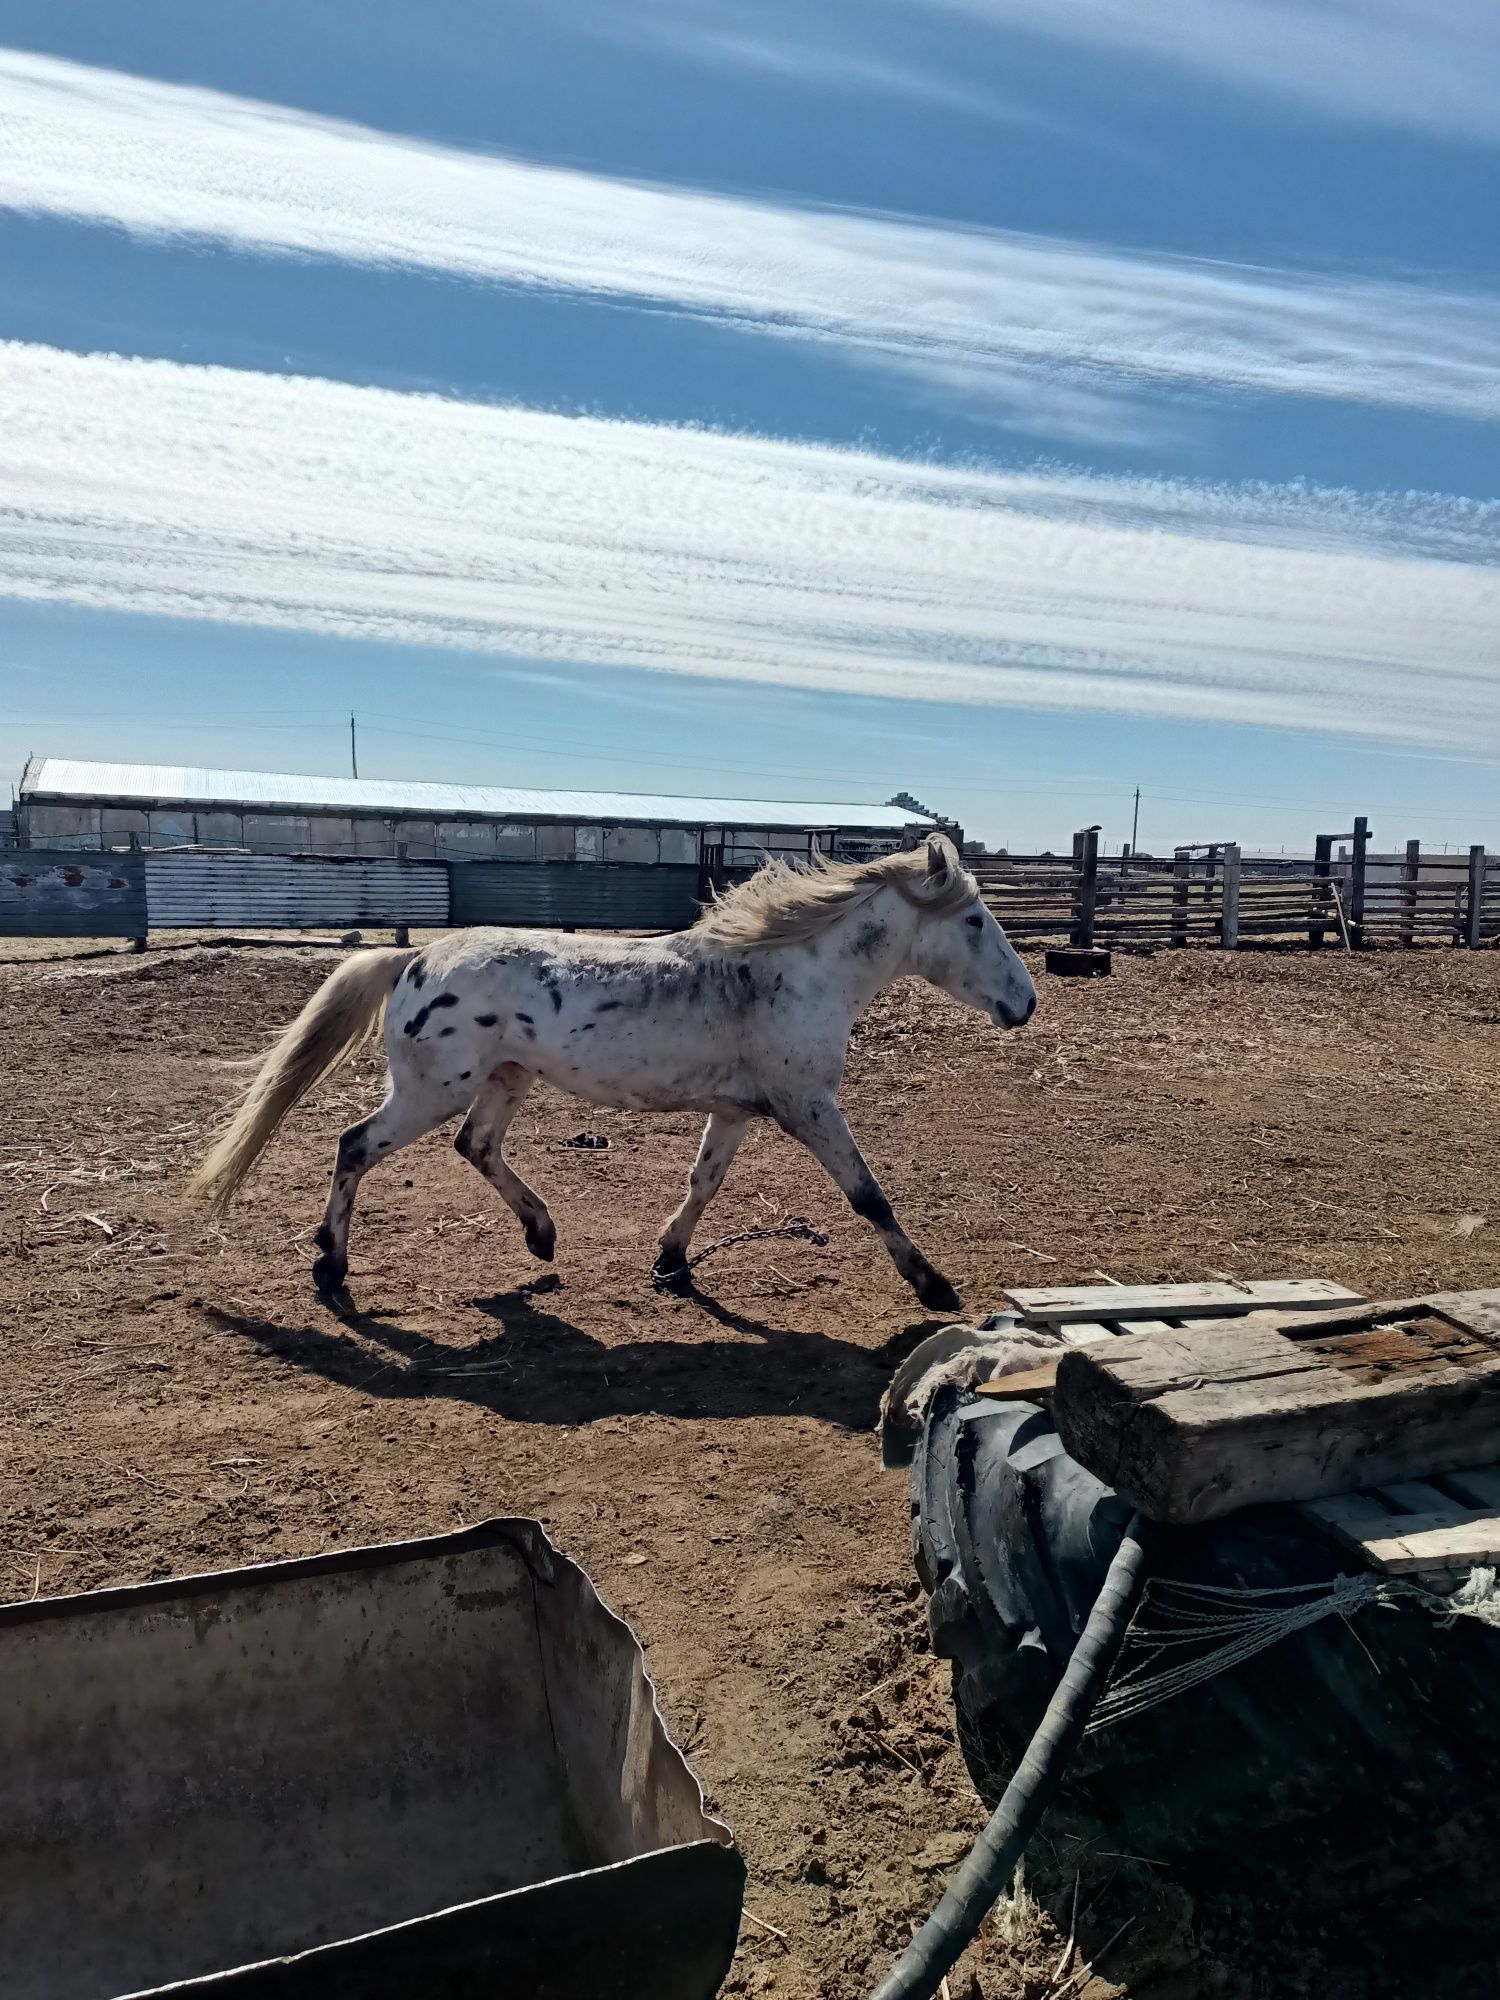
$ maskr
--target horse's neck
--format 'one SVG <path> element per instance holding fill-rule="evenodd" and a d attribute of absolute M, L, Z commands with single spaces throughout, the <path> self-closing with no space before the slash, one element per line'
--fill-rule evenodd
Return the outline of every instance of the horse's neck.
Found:
<path fill-rule="evenodd" d="M 867 904 L 844 919 L 832 936 L 830 958 L 832 983 L 849 1008 L 851 1024 L 880 993 L 911 970 L 911 954 L 919 913 L 898 891 L 885 887 Z"/>

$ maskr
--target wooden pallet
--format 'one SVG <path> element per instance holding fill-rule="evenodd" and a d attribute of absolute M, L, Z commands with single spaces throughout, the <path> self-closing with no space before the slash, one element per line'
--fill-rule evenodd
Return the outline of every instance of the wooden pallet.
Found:
<path fill-rule="evenodd" d="M 1500 1565 L 1500 1461 L 1455 1472 L 1300 1503 L 1304 1516 L 1373 1566 L 1394 1574 L 1466 1570 L 1478 1564 Z M 1319 1312 L 1330 1331 L 1367 1303 L 1356 1293 L 1321 1280 L 1287 1280 L 1238 1285 L 1218 1283 L 1145 1287 L 1019 1288 L 1003 1295 L 1028 1327 L 1056 1334 L 1071 1346 L 1204 1325 L 1204 1320 L 1222 1320 L 1225 1337 L 1234 1338 L 1234 1322 L 1253 1314 Z M 1048 1401 L 1057 1369 L 1053 1364 L 980 1385 L 979 1393 L 1000 1400 Z M 1438 1295 L 1432 1303 L 1453 1302 L 1457 1295 Z"/>

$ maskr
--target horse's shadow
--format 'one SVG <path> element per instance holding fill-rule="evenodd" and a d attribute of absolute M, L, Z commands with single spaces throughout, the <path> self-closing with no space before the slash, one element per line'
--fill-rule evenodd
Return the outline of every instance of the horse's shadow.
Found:
<path fill-rule="evenodd" d="M 764 1416 L 808 1416 L 852 1431 L 873 1430 L 881 1397 L 899 1360 L 936 1322 L 923 1320 L 874 1350 L 829 1335 L 778 1327 L 747 1318 L 693 1287 L 685 1297 L 736 1338 L 684 1341 L 669 1337 L 608 1345 L 533 1301 L 537 1288 L 529 1285 L 473 1301 L 500 1329 L 494 1337 L 464 1348 L 435 1341 L 375 1314 L 346 1310 L 319 1324 L 289 1324 L 205 1308 L 218 1329 L 250 1340 L 291 1366 L 370 1395 L 393 1400 L 433 1397 L 465 1400 L 514 1422 L 573 1426 L 612 1416 L 651 1413 L 682 1418 L 740 1419 Z"/>

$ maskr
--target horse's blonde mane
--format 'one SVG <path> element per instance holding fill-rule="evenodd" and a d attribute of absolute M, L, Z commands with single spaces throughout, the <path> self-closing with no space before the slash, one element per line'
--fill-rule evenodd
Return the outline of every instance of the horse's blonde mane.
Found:
<path fill-rule="evenodd" d="M 837 862 L 819 856 L 804 864 L 768 858 L 751 877 L 715 898 L 692 929 L 693 936 L 738 949 L 804 942 L 823 933 L 888 887 L 927 915 L 950 915 L 978 898 L 978 885 L 946 838 L 934 835 L 916 850 L 890 854 L 868 862 Z"/>

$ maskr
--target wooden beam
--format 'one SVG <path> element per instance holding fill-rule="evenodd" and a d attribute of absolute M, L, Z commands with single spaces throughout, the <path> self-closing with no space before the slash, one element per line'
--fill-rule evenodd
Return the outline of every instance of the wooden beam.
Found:
<path fill-rule="evenodd" d="M 1055 1386 L 1058 1362 L 1054 1360 L 1037 1368 L 1019 1371 L 975 1385 L 974 1393 L 992 1400 L 1039 1402 L 1049 1399 Z"/>
<path fill-rule="evenodd" d="M 1358 1551 L 1371 1565 L 1397 1575 L 1425 1570 L 1466 1569 L 1478 1564 L 1500 1564 L 1500 1511 L 1466 1511 L 1452 1506 L 1430 1514 L 1414 1515 L 1381 1511 L 1360 1494 L 1304 1502 L 1301 1513 L 1329 1531 L 1343 1544 Z"/>
<path fill-rule="evenodd" d="M 1059 1326 L 1078 1321 L 1124 1320 L 1134 1318 L 1190 1318 L 1239 1314 L 1267 1310 L 1299 1311 L 1365 1305 L 1359 1293 L 1321 1278 L 1139 1286 L 1044 1287 L 1008 1289 L 1002 1295 L 1025 1318 Z"/>
<path fill-rule="evenodd" d="M 1400 942 L 1405 947 L 1413 946 L 1417 899 L 1417 886 L 1420 875 L 1420 840 L 1412 839 L 1407 842 L 1402 874 L 1403 887 L 1401 897 L 1402 916 Z"/>
<path fill-rule="evenodd" d="M 1423 1304 L 1405 1319 L 1331 1335 L 1291 1337 L 1268 1312 L 1221 1325 L 1191 1324 L 1165 1335 L 1133 1336 L 1062 1353 L 1052 1405 L 1058 1432 L 1068 1453 L 1152 1519 L 1185 1526 L 1263 1502 L 1308 1500 L 1494 1462 L 1500 1450 L 1500 1344 Z"/>
<path fill-rule="evenodd" d="M 1099 828 L 1092 827 L 1075 834 L 1074 853 L 1078 869 L 1075 912 L 1070 941 L 1075 948 L 1090 948 L 1094 941 L 1098 880 L 1098 860 Z"/>
<path fill-rule="evenodd" d="M 1325 942 L 1327 921 L 1331 907 L 1330 896 L 1333 835 L 1317 835 L 1315 842 L 1315 853 L 1313 865 L 1312 918 L 1308 934 L 1309 949 L 1321 949 Z"/>
<path fill-rule="evenodd" d="M 1241 876 L 1241 849 L 1237 843 L 1228 843 L 1223 849 L 1223 875 L 1220 911 L 1220 943 L 1224 950 L 1237 950 L 1239 936 L 1239 911 Z"/>
<path fill-rule="evenodd" d="M 1364 816 L 1355 817 L 1353 828 L 1346 943 L 1355 951 L 1364 947 L 1364 933 L 1369 823 Z"/>
<path fill-rule="evenodd" d="M 1186 849 L 1177 849 L 1173 866 L 1171 944 L 1178 949 L 1186 945 L 1188 933 L 1188 908 L 1190 885 L 1191 857 Z"/>
<path fill-rule="evenodd" d="M 1485 849 L 1481 844 L 1470 847 L 1465 912 L 1465 928 L 1464 943 L 1469 950 L 1477 950 L 1481 942 L 1485 867 Z"/>

